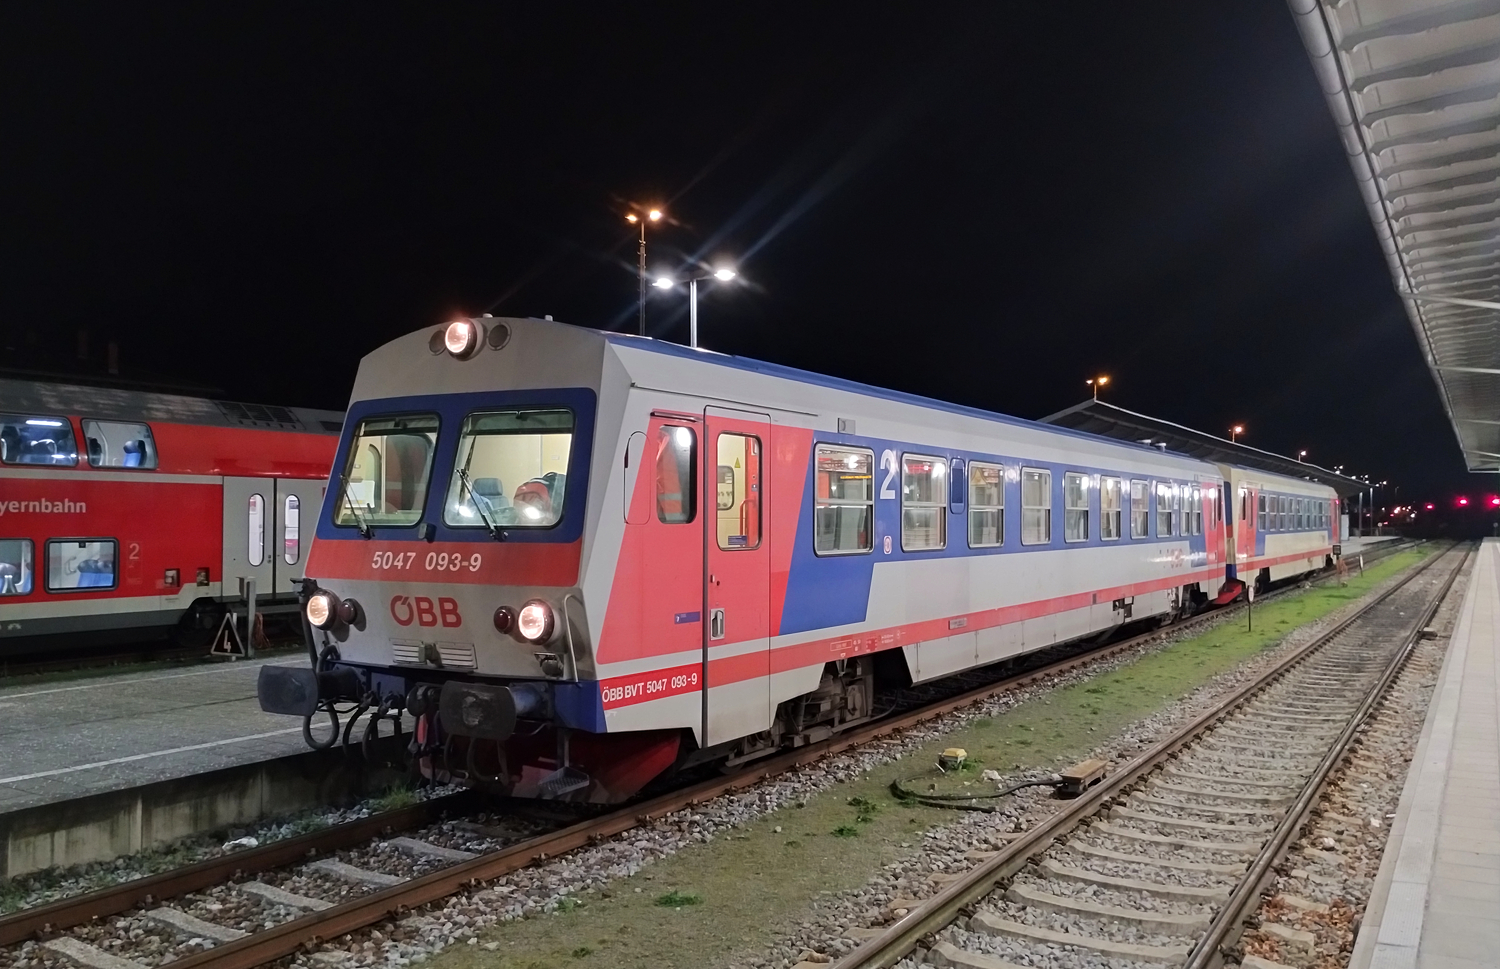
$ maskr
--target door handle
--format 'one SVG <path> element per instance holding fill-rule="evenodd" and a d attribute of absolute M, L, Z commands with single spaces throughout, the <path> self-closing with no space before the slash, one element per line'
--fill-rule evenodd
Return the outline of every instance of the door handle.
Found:
<path fill-rule="evenodd" d="M 710 640 L 720 640 L 725 638 L 725 610 L 722 608 L 713 608 L 710 614 Z"/>

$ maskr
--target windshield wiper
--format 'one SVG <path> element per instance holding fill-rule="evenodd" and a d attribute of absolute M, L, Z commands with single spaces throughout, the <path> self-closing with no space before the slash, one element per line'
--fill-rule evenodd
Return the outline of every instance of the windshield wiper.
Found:
<path fill-rule="evenodd" d="M 467 467 L 456 470 L 464 490 L 468 495 L 468 500 L 480 517 L 493 539 L 502 542 L 504 537 L 498 526 L 488 515 L 481 504 L 471 485 Z"/>
<path fill-rule="evenodd" d="M 348 504 L 349 509 L 354 518 L 361 536 L 366 539 L 371 539 L 373 530 L 360 514 L 355 501 L 349 489 L 348 476 L 347 471 L 341 478 L 341 490 Z"/>

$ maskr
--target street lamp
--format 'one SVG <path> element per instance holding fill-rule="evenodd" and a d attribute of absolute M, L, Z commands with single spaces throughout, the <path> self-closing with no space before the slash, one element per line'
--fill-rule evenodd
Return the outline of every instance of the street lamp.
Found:
<path fill-rule="evenodd" d="M 1101 387 L 1108 384 L 1110 379 L 1107 375 L 1102 375 L 1086 380 L 1086 384 L 1092 388 L 1094 401 L 1098 399 L 1098 392 Z"/>
<path fill-rule="evenodd" d="M 735 278 L 737 274 L 735 270 L 725 267 L 712 272 L 691 277 L 684 281 L 689 284 L 690 300 L 690 347 L 698 348 L 698 341 L 697 286 L 698 282 L 709 279 L 715 279 L 726 282 Z M 672 288 L 677 282 L 670 276 L 660 276 L 653 282 L 657 288 L 665 290 Z"/>
<path fill-rule="evenodd" d="M 1238 436 L 1244 433 L 1244 426 L 1238 424 L 1231 427 L 1231 442 L 1235 444 Z"/>
<path fill-rule="evenodd" d="M 1297 454 L 1297 458 L 1299 462 L 1303 462 L 1303 460 L 1306 456 L 1308 452 L 1305 450 L 1299 450 Z"/>
<path fill-rule="evenodd" d="M 638 252 L 638 323 L 639 335 L 646 335 L 645 314 L 646 260 L 646 223 L 660 221 L 664 214 L 658 209 L 653 208 L 644 213 L 628 212 L 625 217 L 627 222 L 639 225 L 640 230 Z"/>

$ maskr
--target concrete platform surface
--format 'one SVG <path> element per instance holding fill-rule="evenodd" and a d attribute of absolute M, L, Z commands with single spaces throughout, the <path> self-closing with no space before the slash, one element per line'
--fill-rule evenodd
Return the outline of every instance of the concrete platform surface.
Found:
<path fill-rule="evenodd" d="M 260 712 L 255 696 L 256 679 L 262 664 L 305 665 L 306 657 L 284 656 L 273 659 L 231 662 L 184 669 L 132 673 L 0 689 L 0 715 L 5 725 L 5 738 L 0 747 L 0 814 L 91 794 L 304 752 L 300 721 Z"/>
<path fill-rule="evenodd" d="M 1445 662 L 1429 710 L 1350 964 L 1352 969 L 1475 969 L 1500 965 L 1500 540 L 1487 539 L 1479 550 Z"/>

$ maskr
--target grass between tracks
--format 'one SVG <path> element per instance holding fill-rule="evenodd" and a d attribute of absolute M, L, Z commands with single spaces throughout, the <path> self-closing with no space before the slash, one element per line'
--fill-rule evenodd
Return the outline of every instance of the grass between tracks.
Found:
<path fill-rule="evenodd" d="M 554 914 L 501 925 L 485 933 L 479 941 L 499 944 L 493 952 L 480 945 L 455 945 L 434 958 L 439 969 L 614 969 L 661 969 L 732 964 L 764 952 L 787 930 L 816 916 L 810 907 L 818 898 L 860 887 L 882 867 L 916 848 L 927 831 L 955 820 L 952 811 L 901 805 L 887 791 L 891 780 L 925 770 L 947 745 L 967 748 L 974 770 L 949 777 L 949 786 L 978 781 L 978 771 L 988 766 L 1009 777 L 1073 762 L 1118 731 L 1281 640 L 1288 633 L 1365 595 L 1375 584 L 1416 563 L 1428 553 L 1421 550 L 1394 555 L 1352 579 L 1347 587 L 1321 586 L 1255 607 L 1253 633 L 1242 617 L 1083 682 L 1043 694 L 992 718 L 979 718 L 921 751 L 809 799 L 804 806 L 783 808 L 705 844 L 689 847 L 598 893 L 583 893 Z"/>

